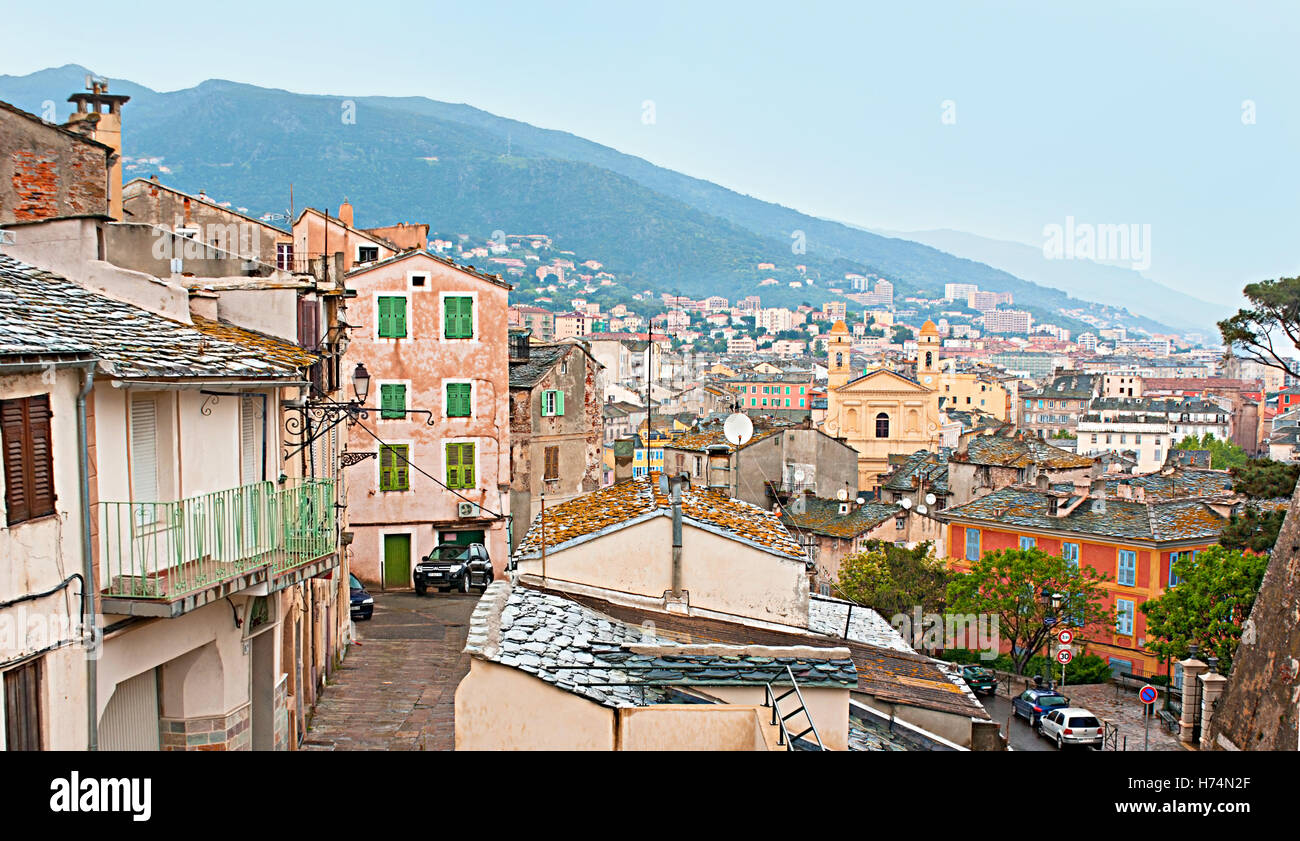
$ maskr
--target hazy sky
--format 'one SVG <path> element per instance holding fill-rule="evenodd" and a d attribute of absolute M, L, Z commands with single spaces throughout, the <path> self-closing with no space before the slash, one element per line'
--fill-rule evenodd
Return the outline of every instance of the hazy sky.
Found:
<path fill-rule="evenodd" d="M 164 91 L 216 77 L 308 93 L 418 95 L 470 105 L 547 128 L 566 130 L 667 167 L 810 213 L 868 227 L 901 230 L 950 228 L 1039 246 L 1052 223 L 1150 224 L 1152 278 L 1208 300 L 1234 305 L 1245 281 L 1300 273 L 1300 3 L 1191 2 L 711 3 L 394 3 L 309 2 L 170 5 L 163 14 L 125 3 L 110 15 L 101 3 L 21 4 L 6 9 L 0 73 L 19 74 L 71 62 Z M 1254 124 L 1242 122 L 1246 100 L 1253 102 Z M 644 121 L 646 100 L 653 101 L 654 122 Z"/>

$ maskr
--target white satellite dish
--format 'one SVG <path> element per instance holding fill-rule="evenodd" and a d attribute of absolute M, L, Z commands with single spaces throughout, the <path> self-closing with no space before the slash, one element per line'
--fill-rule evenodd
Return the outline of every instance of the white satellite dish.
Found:
<path fill-rule="evenodd" d="M 936 496 L 932 493 L 930 493 L 925 496 L 925 502 L 929 505 L 933 505 L 936 501 Z"/>
<path fill-rule="evenodd" d="M 802 483 L 805 477 L 805 472 L 801 469 L 796 469 L 793 473 L 793 477 L 796 483 Z"/>
<path fill-rule="evenodd" d="M 918 514 L 923 514 L 927 513 L 927 507 L 923 504 L 918 506 L 917 505 L 917 509 Z"/>
<path fill-rule="evenodd" d="M 905 498 L 901 501 L 900 505 L 906 510 L 911 508 L 912 504 L 910 499 Z"/>
<path fill-rule="evenodd" d="M 837 500 L 843 501 L 847 499 L 847 492 L 844 488 L 837 491 Z"/>
<path fill-rule="evenodd" d="M 753 434 L 753 423 L 746 414 L 736 413 L 728 416 L 724 424 L 724 436 L 727 441 L 737 447 L 742 446 L 750 440 Z"/>
<path fill-rule="evenodd" d="M 866 498 L 862 496 L 858 496 L 856 499 L 857 504 L 862 505 L 866 503 Z"/>

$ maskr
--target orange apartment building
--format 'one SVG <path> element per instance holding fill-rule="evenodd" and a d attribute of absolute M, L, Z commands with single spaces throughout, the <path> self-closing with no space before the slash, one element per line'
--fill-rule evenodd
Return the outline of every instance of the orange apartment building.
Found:
<path fill-rule="evenodd" d="M 970 562 L 993 550 L 1036 547 L 1052 555 L 1062 555 L 1105 574 L 1106 607 L 1117 617 L 1113 628 L 1090 628 L 1076 636 L 1086 652 L 1110 661 L 1113 671 L 1143 675 L 1164 674 L 1166 666 L 1145 649 L 1146 618 L 1137 608 L 1178 582 L 1171 580 L 1172 561 L 1181 553 L 1196 553 L 1215 544 L 1235 505 L 1225 471 L 1183 470 L 1170 473 L 1059 484 L 1015 485 L 944 512 L 948 530 L 948 559 L 951 569 L 966 571 Z"/>
<path fill-rule="evenodd" d="M 346 316 L 354 327 L 343 367 L 354 375 L 359 364 L 370 375 L 366 406 L 376 410 L 350 428 L 348 437 L 347 506 L 353 533 L 351 569 L 362 581 L 389 589 L 411 588 L 413 566 L 439 543 L 485 543 L 499 578 L 503 575 L 509 554 L 510 431 L 507 308 L 508 282 L 422 251 L 412 251 L 352 269 L 345 284 L 358 293 Z"/>

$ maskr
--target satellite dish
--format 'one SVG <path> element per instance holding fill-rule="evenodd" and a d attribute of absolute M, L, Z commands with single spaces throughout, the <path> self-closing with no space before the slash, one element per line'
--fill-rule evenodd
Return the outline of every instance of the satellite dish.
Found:
<path fill-rule="evenodd" d="M 866 498 L 862 496 L 858 496 L 856 499 L 857 504 L 862 505 L 866 503 Z"/>
<path fill-rule="evenodd" d="M 847 492 L 844 488 L 837 491 L 837 500 L 843 501 L 847 499 Z"/>
<path fill-rule="evenodd" d="M 724 424 L 724 436 L 727 441 L 737 447 L 742 446 L 750 440 L 753 434 L 753 425 L 748 416 L 742 413 L 736 413 L 728 416 Z"/>
<path fill-rule="evenodd" d="M 805 477 L 805 472 L 801 469 L 796 469 L 793 474 L 793 477 L 796 483 L 802 483 Z"/>
<path fill-rule="evenodd" d="M 922 504 L 922 505 L 917 506 L 917 513 L 921 514 L 925 514 L 928 510 L 926 505 Z"/>
<path fill-rule="evenodd" d="M 932 493 L 928 493 L 925 497 L 925 503 L 929 505 L 933 505 L 936 501 L 936 496 Z"/>
<path fill-rule="evenodd" d="M 912 504 L 910 499 L 905 498 L 901 501 L 900 505 L 906 510 L 911 508 Z"/>

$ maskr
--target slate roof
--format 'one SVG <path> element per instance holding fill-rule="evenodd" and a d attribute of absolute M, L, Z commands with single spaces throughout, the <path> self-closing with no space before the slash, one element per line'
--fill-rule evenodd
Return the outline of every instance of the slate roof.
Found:
<path fill-rule="evenodd" d="M 471 617 L 466 649 L 471 655 L 525 671 L 564 690 L 609 707 L 631 707 L 676 701 L 672 687 L 709 686 L 760 686 L 785 680 L 787 665 L 801 687 L 853 687 L 858 683 L 854 661 L 828 638 L 816 650 L 806 646 L 752 650 L 748 652 L 733 645 L 686 645 L 671 636 L 657 634 L 651 625 L 621 621 L 563 595 L 499 581 L 490 586 Z"/>
<path fill-rule="evenodd" d="M 1098 374 L 1077 374 L 1057 375 L 1040 390 L 1020 394 L 1021 399 L 1039 398 L 1048 399 L 1091 399 L 1096 390 L 1096 386 L 1102 375 Z"/>
<path fill-rule="evenodd" d="M 659 489 L 659 471 L 646 476 L 630 479 L 583 495 L 546 509 L 545 540 L 547 552 L 553 552 L 574 541 L 589 538 L 657 516 L 671 517 L 671 502 Z M 707 530 L 783 557 L 807 561 L 805 553 L 774 513 L 714 489 L 690 488 L 682 492 L 683 523 Z M 517 555 L 525 557 L 540 553 L 542 544 L 541 512 L 539 512 L 517 547 Z"/>
<path fill-rule="evenodd" d="M 809 495 L 805 495 L 782 508 L 781 521 L 791 528 L 844 539 L 851 539 L 869 531 L 884 522 L 894 517 L 903 510 L 900 505 L 871 502 L 851 508 L 850 513 L 842 516 L 839 512 L 840 501 L 824 499 Z M 803 511 L 795 510 L 802 505 Z"/>
<path fill-rule="evenodd" d="M 947 518 L 1058 532 L 1066 532 L 1115 539 L 1163 542 L 1217 538 L 1227 521 L 1201 499 L 1150 500 L 1141 502 L 1113 497 L 1108 493 L 1104 511 L 1094 510 L 1094 501 L 1086 500 L 1064 517 L 1048 514 L 1048 501 L 1052 494 L 1018 486 L 998 490 L 989 495 L 946 511 Z M 1077 499 L 1072 497 L 1068 500 L 1059 500 L 1059 506 L 1066 507 Z"/>
<path fill-rule="evenodd" d="M 1180 468 L 1171 473 L 1154 473 L 1108 480 L 1107 485 L 1108 496 L 1114 497 L 1120 484 L 1143 488 L 1147 500 L 1171 500 L 1181 498 L 1213 496 L 1231 491 L 1232 485 L 1231 475 L 1227 471 L 1189 468 Z"/>
<path fill-rule="evenodd" d="M 906 460 L 887 477 L 882 487 L 889 490 L 906 492 L 916 490 L 923 484 L 928 491 L 941 495 L 950 493 L 948 482 L 948 457 L 946 453 L 931 453 L 925 450 L 921 450 L 909 455 Z"/>
<path fill-rule="evenodd" d="M 193 324 L 183 323 L 91 291 L 53 273 L 23 263 L 0 254 L 0 355 L 27 355 L 57 353 L 80 353 L 96 356 L 118 378 L 178 377 L 185 378 L 297 379 L 300 375 L 297 369 L 311 364 L 319 357 L 291 343 L 220 322 L 196 318 Z"/>
<path fill-rule="evenodd" d="M 536 386 L 559 360 L 565 356 L 573 345 L 531 345 L 529 349 L 529 358 L 525 360 L 509 360 L 509 388 L 514 389 L 530 389 Z"/>
<path fill-rule="evenodd" d="M 908 745 L 900 739 L 886 727 L 861 717 L 849 716 L 848 749 L 852 751 L 873 751 L 902 752 L 910 750 Z"/>
<path fill-rule="evenodd" d="M 964 685 L 945 672 L 936 661 L 916 653 L 876 646 L 832 635 L 756 626 L 696 615 L 686 616 L 628 606 L 577 593 L 564 595 L 568 598 L 633 626 L 653 623 L 656 635 L 708 642 L 749 645 L 791 646 L 795 645 L 822 646 L 833 645 L 848 648 L 857 671 L 857 691 L 870 694 L 885 702 L 897 703 L 985 720 L 990 716 Z"/>
<path fill-rule="evenodd" d="M 1094 459 L 1059 448 L 1032 437 L 1014 437 L 986 435 L 971 438 L 964 453 L 954 454 L 953 460 L 979 465 L 1022 468 L 1032 465 L 1052 469 L 1090 468 L 1094 463 Z"/>

